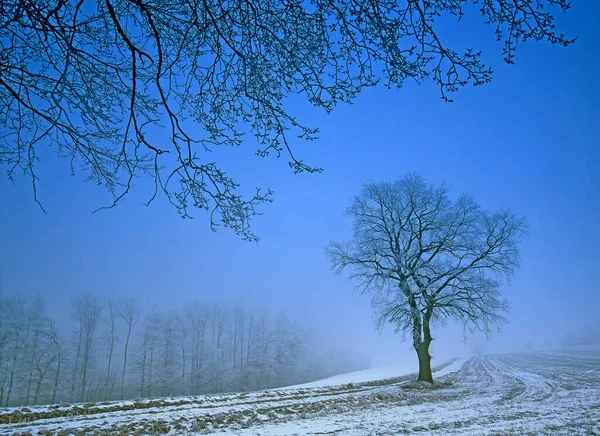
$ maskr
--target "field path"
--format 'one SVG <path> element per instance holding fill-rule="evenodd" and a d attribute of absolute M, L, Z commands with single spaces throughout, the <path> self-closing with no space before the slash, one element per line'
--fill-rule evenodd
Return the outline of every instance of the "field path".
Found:
<path fill-rule="evenodd" d="M 515 435 L 532 434 L 600 435 L 600 353 L 578 352 L 568 353 L 524 353 L 478 356 L 468 360 L 460 371 L 438 379 L 438 389 L 425 389 L 412 382 L 388 387 L 394 395 L 388 401 L 342 414 L 322 416 L 314 419 L 289 421 L 281 424 L 266 424 L 260 427 L 240 430 L 234 434 L 252 435 L 338 434 L 342 435 L 455 434 L 468 434 Z M 406 398 L 406 391 L 412 391 L 412 396 Z"/>

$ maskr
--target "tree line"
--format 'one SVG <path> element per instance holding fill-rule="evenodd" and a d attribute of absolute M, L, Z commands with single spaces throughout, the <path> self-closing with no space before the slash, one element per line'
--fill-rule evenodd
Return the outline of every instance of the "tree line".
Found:
<path fill-rule="evenodd" d="M 138 300 L 127 298 L 102 300 L 90 295 L 77 296 L 71 302 L 71 312 L 64 328 L 45 312 L 44 299 L 40 296 L 14 295 L 0 296 L 0 406 L 112 400 L 142 397 L 189 395 L 262 389 L 300 383 L 328 376 L 334 372 L 359 369 L 356 362 L 336 356 L 326 356 L 315 353 L 306 332 L 286 319 L 284 314 L 273 315 L 265 311 L 249 310 L 243 307 L 218 303 L 192 302 L 177 310 L 153 310 L 143 314 Z"/>

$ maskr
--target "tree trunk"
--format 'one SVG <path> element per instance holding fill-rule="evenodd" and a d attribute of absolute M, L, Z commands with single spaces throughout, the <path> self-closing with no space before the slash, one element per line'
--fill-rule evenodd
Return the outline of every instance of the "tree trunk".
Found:
<path fill-rule="evenodd" d="M 120 399 L 123 399 L 124 395 L 124 382 L 126 371 L 127 358 L 128 350 L 128 346 L 132 329 L 131 325 L 128 326 L 128 331 L 125 344 L 124 355 L 122 374 L 120 392 Z"/>
<path fill-rule="evenodd" d="M 87 377 L 87 373 L 89 362 L 89 349 L 86 343 L 86 346 L 84 350 L 84 354 L 83 361 L 82 372 L 80 397 L 80 401 L 86 401 L 86 391 Z"/>
<path fill-rule="evenodd" d="M 429 351 L 430 341 L 425 341 L 420 344 L 416 350 L 419 362 L 419 371 L 418 380 L 421 381 L 433 382 L 431 367 L 431 357 Z"/>
<path fill-rule="evenodd" d="M 37 328 L 34 334 L 34 338 L 32 354 L 30 365 L 29 376 L 27 386 L 27 391 L 26 395 L 25 404 L 29 404 L 29 400 L 31 391 L 35 362 L 37 356 L 37 352 L 39 335 Z"/>
<path fill-rule="evenodd" d="M 7 394 L 5 402 L 5 407 L 11 406 L 10 405 L 10 399 L 12 391 L 14 379 L 15 372 L 14 361 L 17 359 L 13 359 L 13 365 L 11 368 L 9 382 Z"/>
<path fill-rule="evenodd" d="M 185 390 L 185 383 L 186 365 L 185 344 L 185 334 L 183 334 L 182 339 L 181 345 L 182 357 L 182 371 L 181 380 L 182 384 L 181 395 L 185 395 L 186 391 Z"/>
<path fill-rule="evenodd" d="M 153 358 L 154 344 L 150 349 L 150 356 L 148 372 L 148 390 L 147 388 L 148 393 L 148 397 L 152 397 L 153 391 L 152 380 L 153 362 Z"/>
<path fill-rule="evenodd" d="M 58 385 L 59 382 L 62 356 L 59 353 L 58 358 L 57 368 L 56 372 L 54 384 L 52 398 L 52 404 L 56 403 L 55 402 Z"/>
<path fill-rule="evenodd" d="M 71 387 L 71 394 L 70 398 L 71 402 L 75 401 L 74 395 L 76 380 L 77 380 L 77 376 L 81 346 L 83 331 L 82 327 L 80 322 L 79 333 L 79 338 L 77 348 L 76 358 Z"/>
<path fill-rule="evenodd" d="M 12 392 L 16 366 L 18 353 L 19 353 L 19 334 L 17 332 L 15 344 L 16 343 L 14 348 L 11 368 L 8 389 L 5 404 L 6 407 L 10 406 L 10 400 Z"/>
<path fill-rule="evenodd" d="M 143 358 L 141 366 L 141 386 L 140 395 L 143 399 L 144 397 L 145 382 L 146 366 L 146 361 L 147 351 L 145 347 L 143 353 Z M 122 395 L 121 393 L 121 397 L 122 399 Z"/>
<path fill-rule="evenodd" d="M 53 362 L 53 359 L 50 359 L 44 368 L 38 368 L 39 377 L 36 383 L 35 395 L 34 396 L 33 404 L 39 404 L 38 400 L 40 396 L 42 385 L 45 378 L 47 372 Z"/>
<path fill-rule="evenodd" d="M 433 312 L 433 308 L 430 304 L 426 310 L 422 320 L 423 340 L 419 342 L 418 346 L 415 346 L 419 361 L 419 373 L 418 380 L 433 383 L 431 367 L 431 357 L 429 353 L 429 350 L 432 339 L 430 328 L 430 322 Z"/>
<path fill-rule="evenodd" d="M 111 367 L 112 359 L 114 348 L 114 332 L 111 331 L 111 337 L 110 350 L 108 358 L 107 371 L 105 388 L 104 397 L 106 401 L 112 397 L 112 389 L 110 386 L 110 381 Z"/>
<path fill-rule="evenodd" d="M 7 379 L 8 373 L 8 363 L 7 361 L 6 368 L 3 372 L 3 377 L 1 382 L 0 383 L 0 406 L 1 408 L 4 403 L 4 396 L 5 384 Z"/>
<path fill-rule="evenodd" d="M 54 344 L 56 350 L 57 364 L 56 372 L 54 382 L 52 397 L 52 404 L 54 404 L 56 399 L 56 395 L 58 387 L 60 377 L 62 358 L 62 351 L 58 337 L 54 329 L 51 338 Z"/>

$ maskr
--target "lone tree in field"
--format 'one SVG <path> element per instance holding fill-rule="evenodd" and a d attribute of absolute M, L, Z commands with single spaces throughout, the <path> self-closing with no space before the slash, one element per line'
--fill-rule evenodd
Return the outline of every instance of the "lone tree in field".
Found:
<path fill-rule="evenodd" d="M 419 380 L 432 382 L 429 348 L 432 340 L 431 325 L 452 318 L 462 321 L 466 329 L 489 332 L 491 327 L 503 321 L 508 302 L 501 296 L 500 286 L 503 279 L 510 279 L 519 264 L 518 244 L 526 231 L 526 221 L 505 210 L 491 212 L 484 210 L 467 194 L 452 200 L 445 185 L 438 187 L 431 186 L 418 176 L 409 174 L 394 182 L 367 183 L 346 212 L 353 218 L 353 238 L 346 244 L 331 242 L 326 251 L 337 273 L 348 269 L 358 288 L 371 294 L 374 313 L 380 326 L 388 323 L 411 338 L 419 360 Z"/>
<path fill-rule="evenodd" d="M 206 152 L 223 146 L 240 146 L 246 134 L 254 137 L 258 156 L 286 154 L 293 172 L 320 171 L 298 159 L 292 150 L 298 139 L 315 140 L 318 129 L 303 125 L 285 104 L 287 96 L 299 94 L 329 113 L 338 103 L 350 101 L 364 88 L 379 84 L 400 87 L 407 79 L 420 83 L 430 78 L 439 88 L 444 99 L 463 85 L 489 83 L 492 70 L 481 62 L 480 52 L 471 48 L 452 49 L 438 31 L 438 18 L 450 15 L 459 20 L 468 8 L 479 14 L 503 44 L 504 61 L 512 63 L 517 44 L 528 40 L 542 40 L 567 47 L 573 40 L 555 31 L 554 13 L 569 10 L 568 0 L 368 0 L 253 0 L 224 2 L 219 0 L 2 0 L 0 6 L 0 166 L 6 166 L 10 180 L 20 173 L 31 178 L 36 202 L 36 168 L 40 148 L 49 146 L 57 156 L 70 159 L 72 166 L 81 166 L 88 179 L 107 189 L 113 196 L 112 208 L 129 192 L 135 177 L 149 178 L 155 184 L 149 202 L 161 191 L 185 218 L 193 207 L 210 211 L 212 229 L 221 224 L 247 239 L 256 239 L 248 227 L 259 203 L 271 200 L 271 191 L 241 196 L 236 184 Z"/>

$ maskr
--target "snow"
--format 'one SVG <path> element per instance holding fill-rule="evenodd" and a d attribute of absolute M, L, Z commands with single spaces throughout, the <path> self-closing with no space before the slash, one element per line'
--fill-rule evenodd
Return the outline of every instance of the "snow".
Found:
<path fill-rule="evenodd" d="M 407 363 L 399 365 L 367 369 L 333 376 L 321 380 L 282 388 L 283 389 L 315 388 L 342 385 L 352 383 L 362 383 L 399 377 L 414 373 L 415 367 L 414 362 Z"/>
<path fill-rule="evenodd" d="M 364 383 L 403 377 L 415 373 L 415 361 L 411 360 L 398 365 L 367 369 L 338 375 L 312 382 L 281 388 L 278 389 L 291 389 L 314 388 L 328 387 L 349 384 Z M 448 372 L 447 362 L 442 369 L 438 371 L 434 371 L 434 377 L 447 374 L 450 372 L 458 371 L 466 359 L 458 359 L 449 364 L 453 368 Z"/>
<path fill-rule="evenodd" d="M 0 434 L 29 433 L 33 435 L 79 431 L 83 434 L 157 434 L 156 426 L 163 426 L 169 436 L 180 434 L 195 435 L 217 432 L 240 435 L 303 435 L 326 434 L 363 435 L 373 434 L 388 435 L 416 433 L 429 434 L 565 434 L 600 435 L 600 349 L 585 348 L 526 353 L 483 355 L 457 360 L 435 372 L 433 385 L 416 382 L 412 366 L 397 366 L 364 370 L 332 377 L 318 382 L 285 388 L 248 393 L 172 398 L 81 406 L 75 405 L 60 407 L 65 416 L 42 417 L 30 416 L 31 422 L 15 422 L 14 409 L 0 409 Z M 30 409 L 32 413 L 57 409 L 53 405 Z M 120 405 L 135 407 L 120 410 Z"/>
<path fill-rule="evenodd" d="M 600 435 L 600 365 L 589 359 L 557 358 L 555 353 L 522 353 L 493 356 L 477 356 L 467 362 L 457 362 L 441 371 L 453 376 L 447 392 L 424 389 L 414 392 L 417 402 L 402 396 L 380 405 L 374 404 L 369 407 L 356 409 L 342 414 L 329 414 L 306 420 L 292 420 L 282 423 L 270 423 L 254 428 L 236 430 L 235 435 L 303 435 L 326 434 L 363 435 L 372 434 L 387 435 L 421 433 L 428 434 L 464 434 L 468 435 L 529 434 Z"/>
<path fill-rule="evenodd" d="M 463 358 L 457 358 L 449 364 L 438 370 L 433 372 L 433 376 L 436 378 L 460 371 L 468 359 Z"/>

